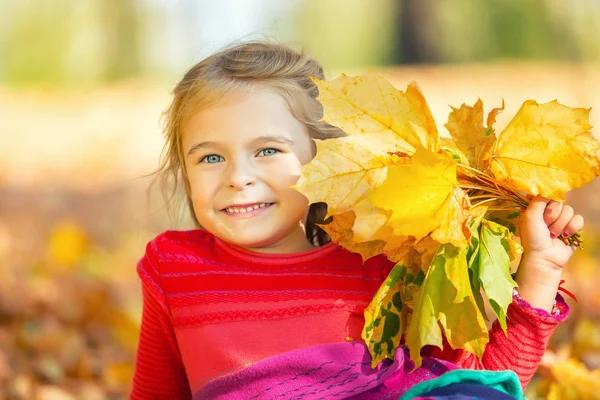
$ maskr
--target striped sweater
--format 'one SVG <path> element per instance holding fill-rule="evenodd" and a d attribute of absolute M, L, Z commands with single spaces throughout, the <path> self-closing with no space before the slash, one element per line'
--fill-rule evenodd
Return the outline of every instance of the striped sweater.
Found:
<path fill-rule="evenodd" d="M 131 399 L 190 399 L 192 393 L 212 380 L 278 354 L 306 347 L 359 339 L 364 322 L 363 311 L 393 266 L 384 256 L 371 258 L 363 264 L 359 255 L 351 253 L 332 243 L 304 253 L 280 255 L 255 253 L 229 244 L 204 231 L 167 231 L 150 242 L 137 268 L 141 279 L 144 304 Z M 558 303 L 561 314 L 555 317 L 515 299 L 508 312 L 508 338 L 495 321 L 490 334 L 490 340 L 481 362 L 476 356 L 460 350 L 425 348 L 423 354 L 454 362 L 461 368 L 502 370 L 511 369 L 516 372 L 524 387 L 533 376 L 555 327 L 568 313 L 568 307 L 562 300 Z"/>

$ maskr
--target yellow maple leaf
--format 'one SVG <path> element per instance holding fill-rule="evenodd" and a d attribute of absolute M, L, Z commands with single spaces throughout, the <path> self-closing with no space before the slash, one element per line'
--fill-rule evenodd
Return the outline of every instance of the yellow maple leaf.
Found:
<path fill-rule="evenodd" d="M 423 147 L 434 152 L 438 149 L 438 133 L 435 123 L 428 106 L 419 88 L 414 82 L 410 84 L 405 92 L 399 91 L 381 75 L 372 71 L 364 75 L 353 77 L 343 75 L 333 81 L 324 81 L 313 78 L 319 89 L 319 97 L 317 98 L 324 108 L 324 121 L 340 128 L 350 135 L 371 134 L 379 132 L 391 132 L 399 138 L 407 142 L 415 148 Z"/>
<path fill-rule="evenodd" d="M 455 187 L 454 192 L 451 196 L 449 203 L 444 213 L 439 227 L 434 230 L 431 234 L 432 239 L 443 244 L 450 243 L 457 247 L 467 247 L 470 234 L 468 223 L 468 212 L 470 205 L 468 197 L 462 189 Z"/>
<path fill-rule="evenodd" d="M 567 107 L 555 101 L 542 104 L 530 100 L 525 102 L 485 157 L 493 176 L 501 185 L 517 190 L 558 200 L 564 200 L 565 194 L 570 190 L 587 184 L 600 174 L 600 144 L 589 131 L 592 127 L 589 123 L 589 109 Z"/>
<path fill-rule="evenodd" d="M 469 165 L 469 161 L 465 155 L 458 147 L 452 138 L 440 137 L 440 152 L 445 151 L 451 155 L 451 157 L 461 164 L 465 165 Z"/>
<path fill-rule="evenodd" d="M 484 157 L 496 140 L 491 127 L 486 128 L 483 124 L 483 103 L 479 98 L 472 108 L 464 104 L 458 109 L 452 107 L 452 111 L 449 115 L 448 121 L 445 126 L 448 130 L 457 146 L 468 159 L 468 165 L 481 170 Z M 488 123 L 493 122 L 499 109 L 495 109 L 494 114 L 490 113 L 488 119 Z"/>
<path fill-rule="evenodd" d="M 489 113 L 487 119 L 486 124 L 489 130 L 490 128 L 491 130 L 492 135 L 495 131 L 493 127 L 493 125 L 496 121 L 496 119 L 497 115 L 503 111 L 505 107 L 505 103 L 503 98 L 502 102 L 502 106 L 501 107 L 492 109 Z"/>
<path fill-rule="evenodd" d="M 394 234 L 392 228 L 385 225 L 390 218 L 391 212 L 375 207 L 367 201 L 362 201 L 355 206 L 354 211 L 355 215 L 360 214 L 361 218 L 355 218 L 353 225 L 350 230 L 353 232 L 352 240 L 355 246 L 361 244 L 360 251 L 356 251 L 361 253 L 365 243 L 384 243 L 384 247 L 381 251 L 391 261 L 398 262 L 406 256 L 415 242 L 415 238 L 407 236 L 399 236 Z M 367 246 L 368 249 L 366 254 L 369 254 L 371 246 Z"/>
<path fill-rule="evenodd" d="M 429 235 L 418 241 L 412 241 L 409 249 L 401 260 L 401 263 L 405 265 L 410 274 L 417 275 L 420 270 L 424 274 L 426 274 L 434 258 L 440 247 L 440 243 L 436 241 Z"/>
<path fill-rule="evenodd" d="M 397 264 L 390 272 L 374 296 L 372 300 L 364 312 L 365 323 L 362 331 L 361 336 L 367 345 L 372 356 L 371 365 L 374 368 L 385 358 L 393 359 L 407 325 L 407 313 L 402 312 L 405 307 L 405 299 L 401 298 L 405 291 L 403 279 L 407 273 L 405 265 Z"/>
<path fill-rule="evenodd" d="M 386 230 L 385 225 L 389 220 L 392 212 L 373 205 L 368 201 L 365 200 L 357 203 L 353 210 L 361 218 L 356 218 L 352 229 L 354 233 L 354 239 L 358 241 L 377 240 L 388 240 L 393 234 L 392 230 L 388 228 Z"/>
<path fill-rule="evenodd" d="M 405 258 L 416 242 L 415 237 L 399 235 L 394 234 L 392 228 L 388 226 L 383 226 L 372 238 L 372 240 L 379 240 L 384 241 L 385 245 L 384 246 L 383 252 L 390 261 L 399 262 Z"/>
<path fill-rule="evenodd" d="M 333 242 L 337 243 L 351 252 L 360 254 L 364 260 L 383 253 L 386 243 L 382 240 L 374 240 L 362 242 L 355 242 L 354 237 L 353 228 L 356 217 L 354 211 L 348 211 L 343 213 L 332 216 L 332 220 L 326 224 L 319 224 L 319 226 L 327 232 L 331 238 Z"/>
<path fill-rule="evenodd" d="M 388 259 L 394 262 L 398 262 L 404 258 L 409 252 L 416 241 L 414 237 L 406 236 L 400 236 L 390 235 L 386 241 L 385 239 L 384 253 Z"/>
<path fill-rule="evenodd" d="M 418 262 L 419 268 L 426 274 L 434 258 L 440 247 L 440 243 L 434 239 L 429 235 L 419 241 L 414 245 L 414 249 L 418 254 L 420 258 Z"/>
<path fill-rule="evenodd" d="M 384 181 L 387 171 L 387 166 L 408 162 L 408 155 L 415 151 L 412 147 L 388 132 L 382 132 L 368 136 L 351 136 L 334 139 L 316 141 L 317 151 L 316 157 L 309 163 L 303 167 L 302 174 L 295 187 L 307 197 L 310 203 L 324 202 L 328 203 L 328 215 L 337 214 L 349 210 L 376 187 Z"/>
<path fill-rule="evenodd" d="M 455 188 L 458 184 L 456 177 L 456 164 L 449 156 L 442 154 L 435 154 L 423 149 L 418 149 L 412 159 L 412 163 L 407 165 L 388 167 L 386 180 L 365 199 L 375 206 L 392 212 L 387 224 L 393 229 L 393 233 L 398 236 L 414 236 L 418 241 L 439 227 L 446 215 Z M 357 218 L 361 217 L 358 209 Z"/>

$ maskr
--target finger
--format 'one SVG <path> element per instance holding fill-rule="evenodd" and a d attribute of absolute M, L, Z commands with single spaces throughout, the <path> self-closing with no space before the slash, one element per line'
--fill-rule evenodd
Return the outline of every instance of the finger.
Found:
<path fill-rule="evenodd" d="M 544 214 L 547 205 L 551 200 L 538 195 L 533 198 L 524 213 L 522 213 L 524 218 L 530 220 L 537 220 L 541 218 Z"/>
<path fill-rule="evenodd" d="M 550 231 L 552 237 L 556 237 L 562 234 L 568 224 L 574 216 L 574 211 L 572 207 L 568 205 L 564 205 L 561 210 L 559 216 L 555 220 L 548 228 Z"/>
<path fill-rule="evenodd" d="M 549 226 L 557 221 L 561 214 L 563 207 L 563 203 L 558 201 L 552 200 L 547 205 L 544 212 L 544 222 Z M 565 225 L 567 221 L 566 220 Z"/>
<path fill-rule="evenodd" d="M 584 225 L 584 219 L 581 215 L 577 214 L 575 214 L 567 224 L 563 231 L 563 235 L 564 237 L 568 237 L 572 235 L 577 232 L 582 230 Z"/>

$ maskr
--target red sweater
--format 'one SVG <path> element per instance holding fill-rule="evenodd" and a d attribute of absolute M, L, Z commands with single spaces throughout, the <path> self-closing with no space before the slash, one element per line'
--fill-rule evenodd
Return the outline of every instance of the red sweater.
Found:
<path fill-rule="evenodd" d="M 211 380 L 275 355 L 309 346 L 346 341 L 347 336 L 359 340 L 364 322 L 363 311 L 394 264 L 382 256 L 369 259 L 363 265 L 360 256 L 331 243 L 309 252 L 287 255 L 261 254 L 247 251 L 224 242 L 204 231 L 166 231 L 148 244 L 145 255 L 138 264 L 138 273 L 141 278 L 144 302 L 141 329 L 131 399 L 187 399 L 195 391 Z M 564 302 L 559 302 L 560 316 L 551 316 L 544 311 L 531 308 L 527 303 L 515 300 L 508 310 L 508 336 L 494 323 L 482 362 L 475 356 L 460 350 L 427 348 L 424 354 L 454 362 L 462 368 L 499 370 L 510 369 L 516 372 L 524 386 L 529 382 L 541 360 L 549 339 L 558 323 L 567 316 L 568 308 Z"/>

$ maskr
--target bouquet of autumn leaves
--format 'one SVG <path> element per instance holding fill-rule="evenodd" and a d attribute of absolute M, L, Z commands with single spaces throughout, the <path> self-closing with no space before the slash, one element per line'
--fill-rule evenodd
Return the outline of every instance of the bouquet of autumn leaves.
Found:
<path fill-rule="evenodd" d="M 402 338 L 417 366 L 421 364 L 420 349 L 426 345 L 442 346 L 444 336 L 453 349 L 462 348 L 481 357 L 488 341 L 486 302 L 505 331 L 507 309 L 512 300 L 512 289 L 517 286 L 511 276 L 511 262 L 523 251 L 514 236 L 520 211 L 525 209 L 534 194 L 561 201 L 568 191 L 592 181 L 600 172 L 600 143 L 590 134 L 589 109 L 570 108 L 555 101 L 543 104 L 526 101 L 505 129 L 497 136 L 493 126 L 497 115 L 504 107 L 493 109 L 484 121 L 482 101 L 452 109 L 446 126 L 451 138 L 440 137 L 428 106 L 417 84 L 411 83 L 405 91 L 396 90 L 383 76 L 372 72 L 358 77 L 343 76 L 333 81 L 315 80 L 320 92 L 318 99 L 324 108 L 324 121 L 342 129 L 349 136 L 317 141 L 317 156 L 304 169 L 296 186 L 312 203 L 327 202 L 330 222 L 321 226 L 335 242 L 366 259 L 382 253 L 396 264 L 365 311 L 365 325 L 362 335 L 371 353 L 373 367 L 385 358 L 393 358 Z M 582 237 L 578 233 L 564 241 L 581 248 Z"/>

